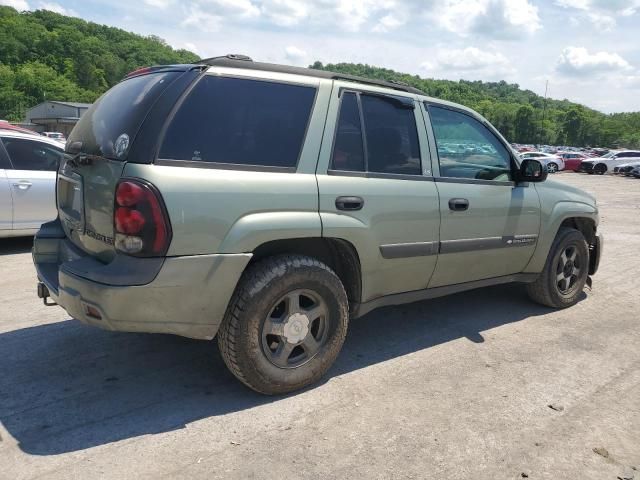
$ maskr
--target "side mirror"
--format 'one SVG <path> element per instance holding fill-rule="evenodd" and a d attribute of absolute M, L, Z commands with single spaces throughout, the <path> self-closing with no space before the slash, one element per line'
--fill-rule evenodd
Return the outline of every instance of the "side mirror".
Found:
<path fill-rule="evenodd" d="M 521 162 L 519 176 L 519 181 L 528 182 L 541 182 L 546 180 L 548 173 L 545 165 L 542 164 L 539 160 L 533 159 L 526 159 Z"/>

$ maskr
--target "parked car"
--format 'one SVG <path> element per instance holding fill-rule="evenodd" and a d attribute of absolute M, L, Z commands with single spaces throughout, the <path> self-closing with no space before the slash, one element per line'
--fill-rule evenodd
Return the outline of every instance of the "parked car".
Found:
<path fill-rule="evenodd" d="M 546 167 L 549 173 L 555 173 L 565 169 L 565 163 L 562 157 L 558 156 L 558 155 L 541 152 L 525 152 L 520 154 L 522 159 L 536 159 L 543 163 Z"/>
<path fill-rule="evenodd" d="M 16 126 L 12 124 L 11 124 L 5 120 L 0 120 L 0 131 L 5 130 L 13 131 L 32 135 L 38 135 L 37 133 L 28 129 Z"/>
<path fill-rule="evenodd" d="M 636 178 L 640 178 L 640 166 L 635 166 L 631 172 L 630 171 L 631 176 L 635 177 Z"/>
<path fill-rule="evenodd" d="M 259 393 L 278 394 L 299 389 L 320 379 L 336 358 L 343 345 L 349 321 L 381 306 L 413 302 L 474 288 L 511 282 L 525 282 L 532 300 L 557 309 L 572 306 L 579 300 L 588 277 L 596 272 L 602 248 L 595 198 L 576 188 L 547 181 L 544 165 L 536 159 L 520 160 L 496 129 L 477 113 L 460 105 L 435 99 L 409 86 L 310 69 L 258 63 L 235 56 L 204 60 L 195 65 L 161 66 L 135 73 L 111 89 L 86 112 L 72 131 L 57 182 L 58 219 L 43 226 L 35 238 L 33 256 L 39 280 L 38 296 L 55 301 L 73 317 L 91 325 L 112 330 L 169 333 L 203 339 L 217 338 L 224 362 L 238 379 Z M 428 139 L 441 143 L 463 142 L 480 146 L 483 153 L 437 151 Z M 100 121 L 101 136 L 94 134 Z"/>
<path fill-rule="evenodd" d="M 597 174 L 601 175 L 612 171 L 617 166 L 637 160 L 640 161 L 640 151 L 634 150 L 622 150 L 620 151 L 612 151 L 603 156 L 598 158 L 594 158 L 582 161 L 579 170 L 581 172 L 592 174 Z"/>
<path fill-rule="evenodd" d="M 579 167 L 583 160 L 589 159 L 590 157 L 584 153 L 578 152 L 558 152 L 558 156 L 562 158 L 564 162 L 566 170 L 578 171 Z"/>
<path fill-rule="evenodd" d="M 34 235 L 42 224 L 56 218 L 57 212 L 55 197 L 56 170 L 63 156 L 63 149 L 57 142 L 40 136 L 7 130 L 0 130 L 0 237 Z"/>
<path fill-rule="evenodd" d="M 624 163 L 614 167 L 612 173 L 617 174 L 626 175 L 631 173 L 636 166 L 640 166 L 640 160 L 636 160 L 638 161 L 627 162 L 629 163 Z"/>
<path fill-rule="evenodd" d="M 66 141 L 66 137 L 61 133 L 57 132 L 42 132 L 42 135 L 51 139 L 56 140 L 63 143 L 63 145 Z"/>

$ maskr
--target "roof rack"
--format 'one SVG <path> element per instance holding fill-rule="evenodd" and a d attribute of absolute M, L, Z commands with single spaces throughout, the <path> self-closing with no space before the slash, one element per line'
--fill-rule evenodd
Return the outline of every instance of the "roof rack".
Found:
<path fill-rule="evenodd" d="M 258 62 L 254 62 L 249 56 L 238 54 L 230 54 L 228 55 L 208 58 L 193 62 L 196 64 L 212 66 L 234 67 L 265 71 L 302 75 L 333 80 L 338 80 L 354 82 L 382 87 L 417 94 L 424 95 L 423 91 L 398 81 L 388 81 L 371 79 L 354 75 L 344 74 L 321 70 Z"/>

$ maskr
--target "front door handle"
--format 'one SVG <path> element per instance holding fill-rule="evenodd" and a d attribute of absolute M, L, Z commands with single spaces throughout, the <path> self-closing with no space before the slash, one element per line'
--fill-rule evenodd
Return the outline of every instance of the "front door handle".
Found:
<path fill-rule="evenodd" d="M 337 209 L 345 211 L 357 211 L 362 209 L 364 205 L 364 201 L 361 197 L 355 196 L 341 196 L 336 198 L 335 203 Z"/>
<path fill-rule="evenodd" d="M 29 189 L 32 185 L 32 183 L 28 181 L 24 180 L 22 180 L 15 183 L 13 183 L 13 186 L 21 190 L 25 190 Z"/>
<path fill-rule="evenodd" d="M 467 199 L 461 198 L 453 198 L 449 200 L 449 206 L 450 210 L 455 211 L 466 211 L 469 207 L 469 202 Z"/>

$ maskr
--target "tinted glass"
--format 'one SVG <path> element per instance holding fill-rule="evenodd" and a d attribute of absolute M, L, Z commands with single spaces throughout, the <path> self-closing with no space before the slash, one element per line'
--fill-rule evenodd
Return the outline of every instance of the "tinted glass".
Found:
<path fill-rule="evenodd" d="M 75 142 L 82 142 L 81 152 L 103 156 L 114 159 L 122 159 L 126 158 L 127 149 L 122 150 L 117 155 L 115 150 L 116 140 L 125 133 L 132 142 L 150 108 L 170 83 L 179 76 L 180 72 L 166 72 L 145 75 L 125 80 L 116 85 L 96 101 L 82 117 L 69 136 L 68 145 Z"/>
<path fill-rule="evenodd" d="M 27 170 L 56 171 L 63 155 L 63 150 L 54 146 L 40 142 L 24 139 L 5 137 L 2 141 L 8 153 L 14 169 L 19 170 Z"/>
<path fill-rule="evenodd" d="M 507 181 L 511 180 L 511 165 L 510 154 L 493 133 L 481 123 L 469 115 L 439 107 L 429 106 L 428 108 L 436 140 L 440 164 L 440 173 L 442 177 L 470 178 L 486 180 Z"/>
<path fill-rule="evenodd" d="M 365 95 L 361 95 L 362 106 L 367 146 L 367 169 L 371 172 L 421 175 L 420 152 L 414 113 L 413 109 L 407 107 L 391 98 Z"/>
<path fill-rule="evenodd" d="M 343 94 L 332 160 L 332 168 L 336 170 L 364 171 L 365 167 L 361 125 L 356 95 L 355 93 L 346 92 Z"/>
<path fill-rule="evenodd" d="M 310 87 L 242 79 L 220 77 L 207 75 L 199 82 L 180 108 L 168 128 L 160 153 L 160 158 L 230 164 L 293 167 L 297 164 L 315 95 L 315 89 Z"/>

